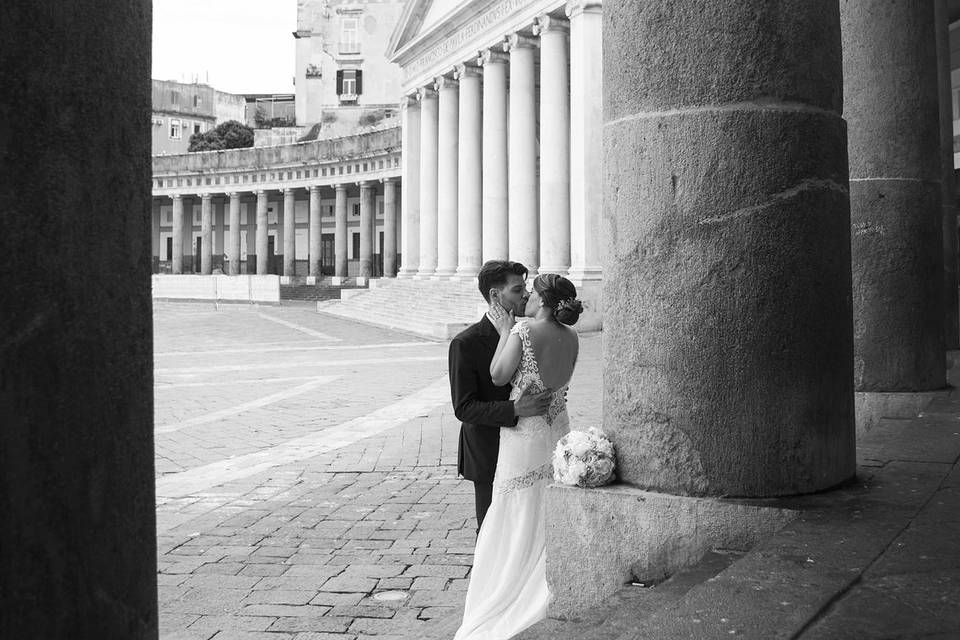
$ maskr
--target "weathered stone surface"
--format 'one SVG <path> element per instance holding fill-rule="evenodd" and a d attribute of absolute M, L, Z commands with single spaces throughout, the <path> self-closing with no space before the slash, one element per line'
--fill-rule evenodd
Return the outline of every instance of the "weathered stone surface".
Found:
<path fill-rule="evenodd" d="M 617 444 L 621 480 L 662 491 L 692 494 L 763 496 L 807 492 L 835 485 L 852 475 L 854 462 L 851 357 L 849 235 L 843 121 L 835 114 L 758 109 L 691 111 L 618 123 L 605 129 L 605 237 L 609 255 L 605 266 L 604 425 Z M 752 153 L 732 155 L 735 149 L 750 149 Z"/>
<path fill-rule="evenodd" d="M 763 0 L 720 2 L 713 0 L 685 0 L 666 3 L 650 2 L 603 2 L 604 77 L 604 117 L 607 123 L 645 111 L 668 111 L 680 108 L 727 105 L 737 103 L 806 105 L 839 113 L 842 105 L 839 26 L 837 3 L 826 0 L 789 0 L 770 3 Z"/>
<path fill-rule="evenodd" d="M 868 432 L 878 427 L 884 419 L 902 420 L 916 417 L 938 397 L 949 395 L 949 390 L 909 393 L 855 392 L 856 431 L 858 439 L 864 436 Z"/>
<path fill-rule="evenodd" d="M 891 180 L 850 181 L 853 270 L 854 343 L 854 379 L 856 390 L 866 392 L 928 391 L 945 387 L 945 366 L 942 270 L 941 223 L 938 213 L 940 200 L 939 185 L 931 182 Z"/>
<path fill-rule="evenodd" d="M 856 369 L 855 387 L 859 391 L 924 391 L 944 387 L 944 249 L 941 202 L 942 175 L 934 4 L 895 0 L 862 1 L 846 0 L 840 3 L 843 46 L 844 112 L 849 128 L 850 185 L 854 302 Z"/>
<path fill-rule="evenodd" d="M 0 239 L 0 422 L 0 510 L 3 520 L 0 535 L 0 636 L 7 638 L 157 638 L 156 544 L 153 483 L 150 168 L 150 67 L 151 5 L 147 0 L 128 2 L 83 0 L 76 2 L 7 2 L 0 4 L 0 115 L 0 203 L 5 229 Z"/>
<path fill-rule="evenodd" d="M 548 490 L 546 531 L 548 549 L 547 562 L 547 579 L 555 598 L 549 609 L 550 617 L 567 616 L 599 603 L 631 581 L 656 582 L 681 569 L 696 564 L 711 548 L 748 549 L 763 536 L 771 534 L 795 517 L 796 512 L 774 506 L 667 495 L 638 490 L 622 485 L 590 490 L 553 485 Z"/>

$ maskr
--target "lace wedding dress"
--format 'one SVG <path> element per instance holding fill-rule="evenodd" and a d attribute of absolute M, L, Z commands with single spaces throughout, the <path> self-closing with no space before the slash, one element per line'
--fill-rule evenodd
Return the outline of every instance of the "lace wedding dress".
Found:
<path fill-rule="evenodd" d="M 545 488 L 552 478 L 551 458 L 557 442 L 569 429 L 564 386 L 553 393 L 552 401 L 546 415 L 520 418 L 515 428 L 501 428 L 499 456 L 493 486 L 493 499 L 478 536 L 462 624 L 454 640 L 505 640 L 545 617 L 550 595 L 545 578 Z M 511 382 L 511 400 L 516 399 L 527 385 L 535 392 L 545 389 L 529 337 L 529 327 L 524 320 L 512 327 L 511 333 L 520 336 L 523 354 Z"/>

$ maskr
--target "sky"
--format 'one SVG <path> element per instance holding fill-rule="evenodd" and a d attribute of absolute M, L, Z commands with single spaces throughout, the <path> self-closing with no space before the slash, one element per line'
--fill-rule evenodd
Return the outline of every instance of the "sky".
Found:
<path fill-rule="evenodd" d="M 206 83 L 218 90 L 233 93 L 293 93 L 295 41 L 291 33 L 296 30 L 296 0 L 153 0 L 153 79 L 189 82 L 196 80 Z"/>

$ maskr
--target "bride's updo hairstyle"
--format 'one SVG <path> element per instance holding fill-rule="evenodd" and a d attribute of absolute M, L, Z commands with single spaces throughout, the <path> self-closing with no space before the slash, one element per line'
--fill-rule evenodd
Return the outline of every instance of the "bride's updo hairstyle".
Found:
<path fill-rule="evenodd" d="M 541 298 L 544 305 L 552 309 L 554 317 L 560 322 L 566 325 L 574 325 L 583 311 L 582 303 L 576 298 L 577 294 L 576 287 L 566 278 L 557 274 L 541 274 L 534 279 L 533 287 Z"/>

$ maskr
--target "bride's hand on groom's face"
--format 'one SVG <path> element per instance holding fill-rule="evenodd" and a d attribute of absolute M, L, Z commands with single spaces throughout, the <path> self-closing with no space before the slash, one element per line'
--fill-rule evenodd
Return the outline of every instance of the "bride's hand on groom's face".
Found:
<path fill-rule="evenodd" d="M 507 310 L 497 303 L 495 303 L 492 310 L 492 315 L 494 322 L 500 333 L 509 332 L 516 322 L 515 315 L 512 310 Z"/>

